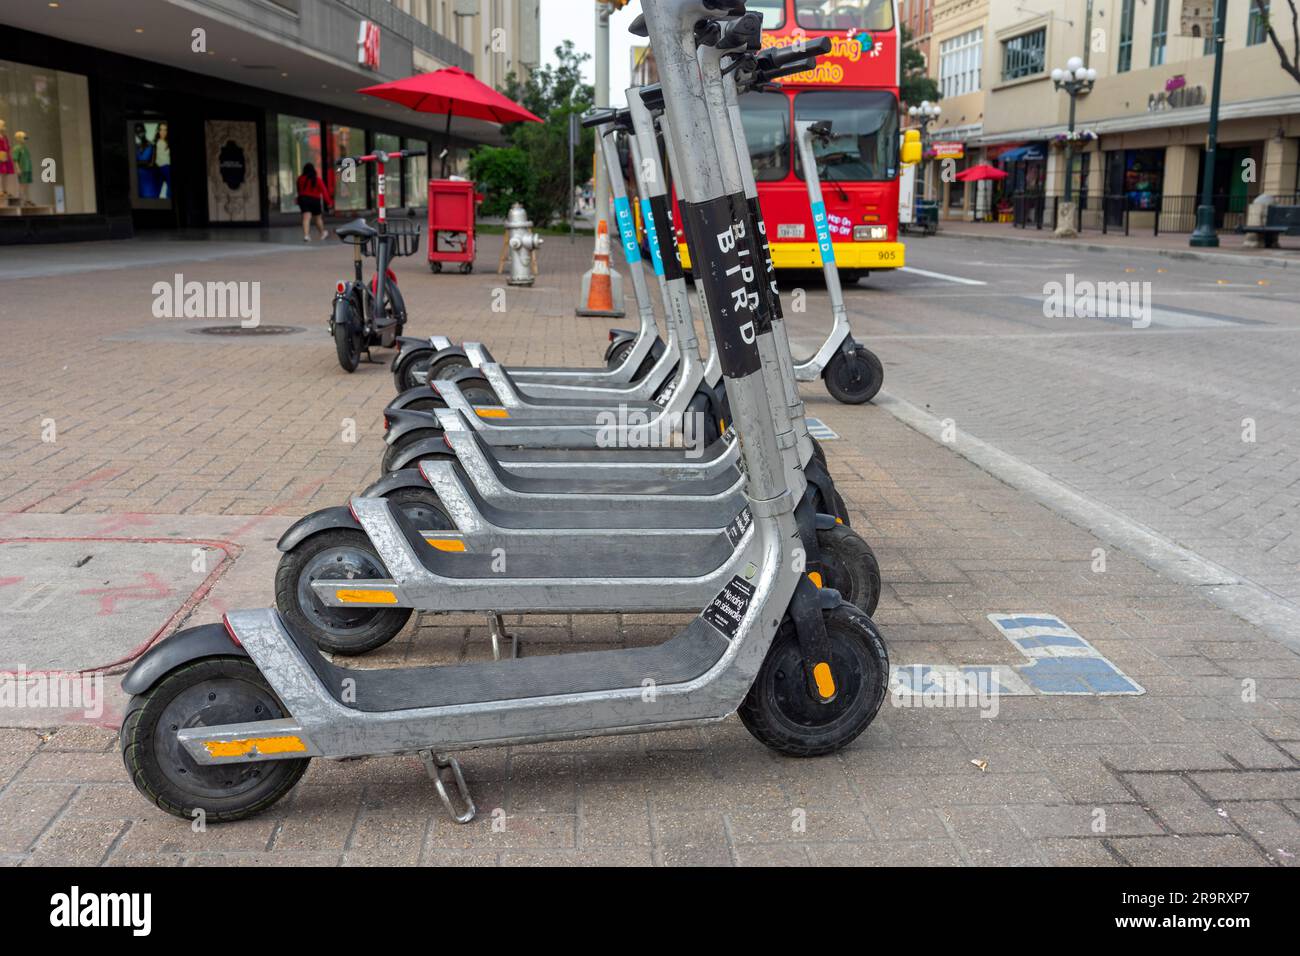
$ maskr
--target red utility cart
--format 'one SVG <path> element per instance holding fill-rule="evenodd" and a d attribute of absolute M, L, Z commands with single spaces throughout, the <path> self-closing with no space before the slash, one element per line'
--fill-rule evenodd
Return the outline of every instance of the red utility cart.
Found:
<path fill-rule="evenodd" d="M 442 179 L 434 179 L 429 181 L 428 204 L 428 227 L 429 233 L 428 256 L 431 272 L 441 272 L 443 263 L 459 263 L 461 272 L 466 275 L 472 271 L 475 251 L 475 229 L 476 205 L 482 198 L 475 190 L 475 184 L 469 181 Z"/>

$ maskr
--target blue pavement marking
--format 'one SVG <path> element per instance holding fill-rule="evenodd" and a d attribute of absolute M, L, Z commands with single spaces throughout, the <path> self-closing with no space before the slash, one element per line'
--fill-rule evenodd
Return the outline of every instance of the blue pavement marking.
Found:
<path fill-rule="evenodd" d="M 818 418 L 808 417 L 806 423 L 809 433 L 820 441 L 835 440 L 839 438 L 838 434 Z"/>
<path fill-rule="evenodd" d="M 970 699 L 993 696 L 1072 695 L 1143 695 L 1146 690 L 1104 657 L 1087 641 L 1057 617 L 1044 614 L 988 614 L 988 619 L 1028 660 L 1017 665 L 971 665 L 929 664 L 897 665 L 891 668 L 890 688 L 896 702 L 906 706 L 912 700 L 933 697 Z M 961 701 L 954 700 L 953 706 L 962 706 Z"/>

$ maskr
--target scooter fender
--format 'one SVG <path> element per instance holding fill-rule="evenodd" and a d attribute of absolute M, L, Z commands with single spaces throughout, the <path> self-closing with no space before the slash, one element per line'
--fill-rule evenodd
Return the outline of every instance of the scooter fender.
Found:
<path fill-rule="evenodd" d="M 248 656 L 245 650 L 232 639 L 223 623 L 216 623 L 187 628 L 154 645 L 138 658 L 122 680 L 121 686 L 125 692 L 134 696 L 147 692 L 167 674 L 188 663 L 205 658 L 221 656 Z"/>
<path fill-rule="evenodd" d="M 385 412 L 405 410 L 410 403 L 417 400 L 425 400 L 432 399 L 439 403 L 439 407 L 446 407 L 446 403 L 442 401 L 440 396 L 426 385 L 405 390 L 395 397 L 385 408 Z"/>
<path fill-rule="evenodd" d="M 385 441 L 390 445 L 409 432 L 421 429 L 437 429 L 441 431 L 440 424 L 435 413 L 431 411 L 403 409 L 385 410 L 385 417 L 387 421 L 387 428 L 385 434 Z"/>
<path fill-rule="evenodd" d="M 432 360 L 431 365 L 436 363 L 446 358 L 458 357 L 465 360 L 467 364 L 472 364 L 472 359 L 461 346 L 453 345 L 446 348 L 436 351 Z"/>
<path fill-rule="evenodd" d="M 457 461 L 454 453 L 450 452 L 441 437 L 422 440 L 415 443 L 404 451 L 402 455 L 395 460 L 395 470 L 389 474 L 396 474 L 404 470 L 417 469 L 420 461 L 434 459 Z M 423 481 L 424 487 L 428 487 L 428 481 Z"/>
<path fill-rule="evenodd" d="M 362 530 L 362 526 L 353 515 L 349 506 L 336 506 L 315 512 L 300 519 L 287 529 L 277 543 L 277 548 L 282 552 L 288 552 L 312 535 L 323 531 L 341 528 Z"/>
<path fill-rule="evenodd" d="M 396 338 L 399 349 L 391 364 L 391 371 L 396 372 L 417 355 L 426 352 L 437 352 L 428 338 L 402 335 Z"/>
<path fill-rule="evenodd" d="M 429 483 L 415 466 L 388 473 L 370 485 L 361 492 L 360 497 L 382 497 L 394 491 L 405 488 L 420 488 L 426 490 L 430 489 Z"/>
<path fill-rule="evenodd" d="M 634 330 L 616 329 L 611 328 L 609 331 L 609 343 L 604 356 L 605 360 L 608 361 L 610 357 L 621 344 L 635 340 L 637 334 Z"/>

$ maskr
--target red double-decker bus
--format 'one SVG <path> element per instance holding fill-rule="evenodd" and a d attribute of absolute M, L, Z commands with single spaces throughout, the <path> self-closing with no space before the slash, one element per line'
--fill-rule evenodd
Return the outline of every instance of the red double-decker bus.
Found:
<path fill-rule="evenodd" d="M 746 9 L 764 13 L 764 46 L 788 46 L 824 36 L 832 37 L 832 50 L 812 70 L 783 79 L 780 92 L 753 92 L 742 95 L 742 113 L 774 264 L 778 270 L 820 270 L 821 266 L 808 198 L 794 139 L 794 120 L 831 121 L 833 137 L 814 144 L 837 264 L 846 282 L 871 270 L 902 268 L 905 252 L 898 233 L 900 153 L 899 116 L 899 33 L 895 0 L 747 0 Z M 683 263 L 689 261 L 679 233 Z"/>

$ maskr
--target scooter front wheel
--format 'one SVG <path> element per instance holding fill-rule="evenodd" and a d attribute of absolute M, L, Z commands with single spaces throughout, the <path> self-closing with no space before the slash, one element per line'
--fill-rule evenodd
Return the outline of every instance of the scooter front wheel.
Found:
<path fill-rule="evenodd" d="M 412 608 L 336 607 L 322 603 L 311 584 L 318 581 L 340 581 L 390 578 L 389 573 L 367 535 L 359 529 L 341 528 L 312 535 L 281 556 L 275 578 L 276 606 L 289 625 L 307 635 L 324 651 L 346 655 L 361 654 L 382 646 L 398 634 L 412 615 Z"/>
<path fill-rule="evenodd" d="M 878 357 L 865 347 L 857 346 L 851 354 L 837 353 L 823 373 L 824 381 L 829 392 L 836 400 L 846 404 L 860 404 L 870 401 L 879 391 L 883 383 L 883 367 Z"/>
<path fill-rule="evenodd" d="M 846 601 L 870 615 L 875 611 L 879 601 L 881 589 L 881 574 L 877 559 L 868 543 L 856 532 L 844 525 L 838 524 L 831 528 L 817 531 L 817 539 L 826 585 L 836 589 Z"/>
<path fill-rule="evenodd" d="M 148 799 L 167 813 L 192 821 L 201 812 L 206 822 L 232 821 L 264 810 L 288 792 L 307 769 L 309 758 L 203 765 L 194 760 L 176 737 L 182 728 L 277 720 L 290 716 L 257 667 L 245 657 L 211 657 L 186 664 L 165 675 L 149 691 L 131 698 L 120 733 L 123 761 L 134 786 Z"/>
<path fill-rule="evenodd" d="M 354 372 L 360 363 L 360 316 L 356 314 L 355 304 L 350 300 L 341 299 L 336 303 L 333 327 L 337 356 L 340 366 L 348 373 Z"/>
<path fill-rule="evenodd" d="M 764 745 L 787 756 L 804 757 L 824 755 L 843 748 L 863 732 L 879 711 L 888 690 L 889 668 L 887 648 L 869 616 L 850 604 L 842 603 L 837 607 L 823 612 L 836 690 L 830 702 L 814 702 L 807 689 L 806 666 L 793 621 L 788 617 L 782 622 L 755 680 L 737 713 L 747 730 Z"/>

